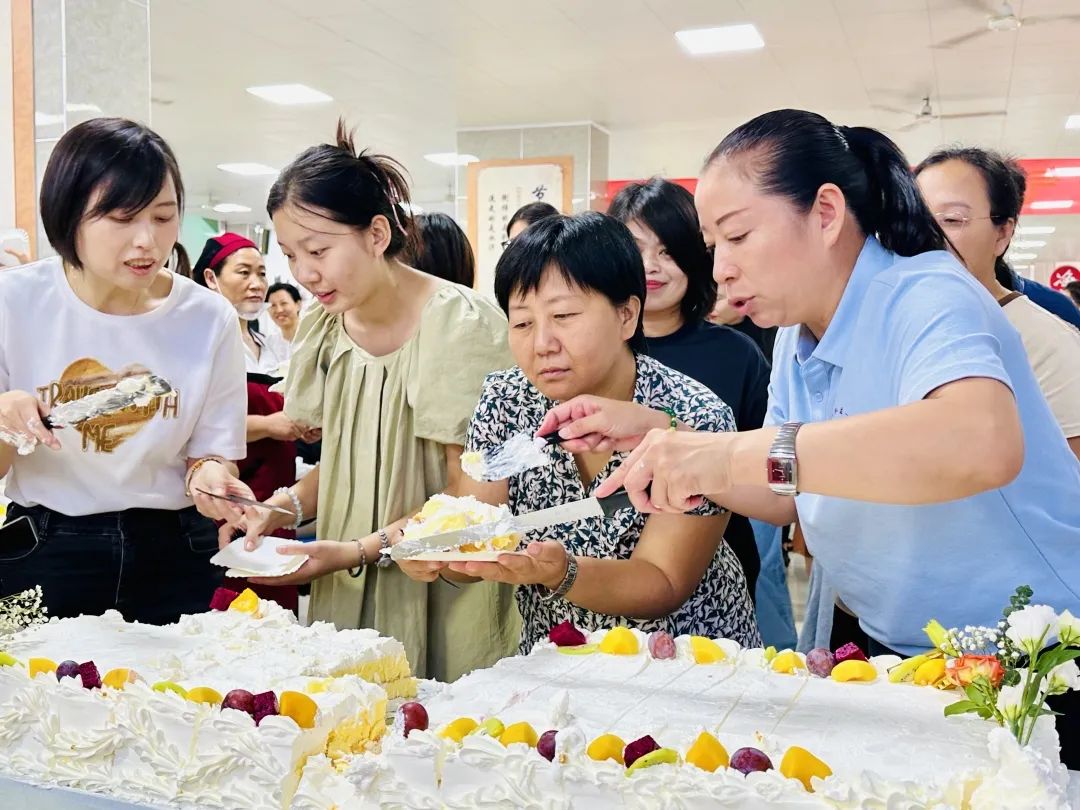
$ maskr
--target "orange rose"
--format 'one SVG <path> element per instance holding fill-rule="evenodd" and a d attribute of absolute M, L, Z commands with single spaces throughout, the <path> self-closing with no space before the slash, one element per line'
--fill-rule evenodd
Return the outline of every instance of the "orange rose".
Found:
<path fill-rule="evenodd" d="M 962 687 L 969 685 L 979 676 L 985 677 L 993 688 L 998 688 L 1004 677 L 1004 670 L 996 657 L 987 655 L 973 655 L 967 654 L 955 659 L 954 664 L 947 671 L 946 679 L 952 684 Z"/>

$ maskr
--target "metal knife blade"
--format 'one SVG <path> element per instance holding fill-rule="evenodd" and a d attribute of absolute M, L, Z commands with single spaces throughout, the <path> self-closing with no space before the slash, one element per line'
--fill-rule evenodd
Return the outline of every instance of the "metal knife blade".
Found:
<path fill-rule="evenodd" d="M 249 506 L 255 508 L 259 508 L 293 517 L 296 517 L 293 512 L 283 508 L 252 499 L 232 494 L 222 495 L 209 492 L 200 488 L 196 488 L 196 491 L 213 498 L 225 500 L 238 505 Z"/>
<path fill-rule="evenodd" d="M 121 379 L 115 386 L 97 391 L 85 397 L 58 405 L 42 421 L 48 429 L 76 426 L 89 419 L 117 412 L 136 404 L 169 394 L 173 391 L 172 385 L 162 377 L 152 374 L 144 374 Z"/>
<path fill-rule="evenodd" d="M 407 559 L 421 553 L 457 547 L 467 542 L 473 542 L 512 532 L 524 532 L 577 521 L 592 517 L 611 518 L 616 511 L 632 506 L 628 494 L 622 488 L 611 495 L 600 499 L 592 497 L 516 516 L 508 522 L 504 520 L 488 524 L 479 524 L 450 532 L 402 541 L 391 549 L 390 554 L 393 560 Z"/>

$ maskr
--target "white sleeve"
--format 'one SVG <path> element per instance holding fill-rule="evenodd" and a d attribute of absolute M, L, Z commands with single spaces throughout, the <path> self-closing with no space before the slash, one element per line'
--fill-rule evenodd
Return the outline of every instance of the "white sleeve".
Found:
<path fill-rule="evenodd" d="M 210 378 L 205 401 L 201 405 L 200 413 L 188 444 L 187 457 L 194 458 L 216 455 L 232 460 L 241 460 L 247 456 L 246 437 L 247 390 L 244 352 L 240 331 L 236 326 L 235 314 L 226 313 L 219 327 L 219 337 L 211 363 Z"/>
<path fill-rule="evenodd" d="M 10 387 L 10 370 L 8 364 L 8 348 L 12 342 L 10 338 L 7 334 L 7 315 L 3 305 L 0 302 L 0 394 L 8 392 Z"/>
<path fill-rule="evenodd" d="M 1058 423 L 1067 439 L 1080 436 L 1080 372 L 1075 361 L 1080 355 L 1080 332 L 1070 324 L 1028 302 L 1017 301 L 1008 306 L 1026 305 L 1028 310 L 1020 331 L 1022 340 L 1040 387 Z"/>

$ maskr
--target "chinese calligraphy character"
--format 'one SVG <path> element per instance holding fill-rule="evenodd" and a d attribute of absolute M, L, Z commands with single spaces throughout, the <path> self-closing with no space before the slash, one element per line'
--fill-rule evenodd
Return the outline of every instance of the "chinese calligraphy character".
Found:
<path fill-rule="evenodd" d="M 547 191 L 547 187 L 542 184 L 533 189 L 531 193 L 534 198 L 539 201 L 543 200 Z"/>

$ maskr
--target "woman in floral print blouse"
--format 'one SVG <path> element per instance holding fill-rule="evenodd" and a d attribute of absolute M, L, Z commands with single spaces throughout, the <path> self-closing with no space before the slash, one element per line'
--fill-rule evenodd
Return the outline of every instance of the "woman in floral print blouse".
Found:
<path fill-rule="evenodd" d="M 626 226 L 602 214 L 588 213 L 573 217 L 551 217 L 535 224 L 506 249 L 496 269 L 496 295 L 510 323 L 510 345 L 517 367 L 489 375 L 468 432 L 467 450 L 484 452 L 519 432 L 536 433 L 552 404 L 585 395 L 606 399 L 608 408 L 648 410 L 667 427 L 673 414 L 680 427 L 701 431 L 735 430 L 730 408 L 704 386 L 640 353 L 644 346 L 641 311 L 646 282 L 639 252 Z M 608 519 L 593 518 L 550 528 L 527 545 L 527 555 L 502 555 L 497 562 L 405 562 L 402 566 L 411 577 L 428 581 L 440 575 L 459 581 L 490 580 L 515 584 L 523 621 L 521 650 L 526 651 L 564 619 L 587 631 L 623 623 L 644 630 L 731 638 L 747 646 L 761 643 L 739 561 L 722 538 L 728 515 L 709 502 L 686 515 L 647 515 L 627 507 Z M 584 498 L 621 463 L 626 454 L 601 452 L 573 455 L 558 447 L 552 449 L 553 463 L 495 483 L 470 483 L 473 496 L 492 504 L 508 503 L 513 513 L 525 513 Z"/>

